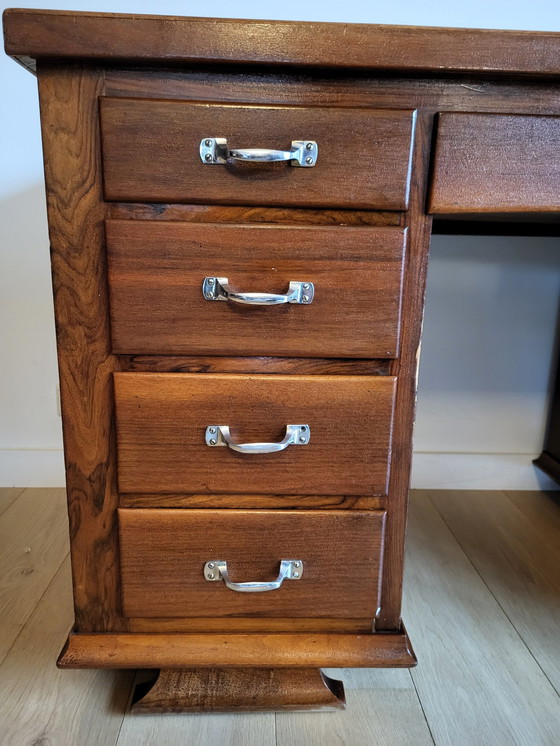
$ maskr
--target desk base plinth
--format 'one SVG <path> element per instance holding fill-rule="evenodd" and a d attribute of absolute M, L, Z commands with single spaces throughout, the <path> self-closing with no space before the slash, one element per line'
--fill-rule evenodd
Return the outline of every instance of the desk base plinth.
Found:
<path fill-rule="evenodd" d="M 147 713 L 217 712 L 270 711 L 296 710 L 323 711 L 346 709 L 343 683 L 327 676 L 318 668 L 202 668 L 198 669 L 161 669 L 150 681 L 136 686 L 132 703 L 132 712 L 136 714 Z"/>

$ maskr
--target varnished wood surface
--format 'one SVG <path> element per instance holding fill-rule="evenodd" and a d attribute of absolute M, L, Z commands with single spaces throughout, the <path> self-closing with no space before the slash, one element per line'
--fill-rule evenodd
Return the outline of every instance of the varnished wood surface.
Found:
<path fill-rule="evenodd" d="M 560 168 L 558 156 L 560 145 L 560 117 L 554 117 L 446 113 L 439 115 L 432 181 L 428 210 L 435 214 L 486 213 L 558 213 L 560 209 Z"/>
<path fill-rule="evenodd" d="M 312 509 L 331 510 L 344 509 L 351 510 L 355 509 L 374 510 L 386 507 L 386 501 L 384 497 L 332 495 L 256 495 L 240 494 L 236 495 L 216 494 L 191 494 L 171 493 L 165 494 L 151 493 L 121 493 L 119 503 L 120 507 L 137 508 L 198 508 L 221 509 L 292 509 L 301 510 Z"/>
<path fill-rule="evenodd" d="M 405 110 L 318 108 L 210 104 L 182 101 L 101 97 L 100 104 L 103 156 L 104 195 L 109 200 L 136 202 L 284 205 L 362 209 L 401 210 L 407 208 L 414 111 Z M 225 137 L 230 148 L 261 148 L 289 150 L 293 140 L 315 140 L 318 146 L 318 157 L 313 168 L 292 167 L 289 163 L 228 163 L 224 165 L 208 165 L 201 161 L 199 150 L 201 139 Z M 351 159 L 345 144 L 349 131 L 352 138 Z"/>
<path fill-rule="evenodd" d="M 118 364 L 110 350 L 108 302 L 104 242 L 104 206 L 102 202 L 100 151 L 97 126 L 98 97 L 103 87 L 103 71 L 78 67 L 70 69 L 44 65 L 39 70 L 39 89 L 55 312 L 69 514 L 76 622 L 78 629 L 102 631 L 123 629 L 119 617 L 119 592 L 116 559 L 116 486 L 112 391 L 112 374 Z"/>
<path fill-rule="evenodd" d="M 430 114 L 438 112 L 459 112 L 514 113 L 534 115 L 558 114 L 560 107 L 560 88 L 555 84 L 512 79 L 490 80 L 474 76 L 459 79 L 413 78 L 396 75 L 376 76 L 321 72 L 258 69 L 257 71 L 222 68 L 195 68 L 179 72 L 171 70 L 142 71 L 108 68 L 106 72 L 105 95 L 110 96 L 162 99 L 173 99 L 215 102 L 242 102 L 267 105 L 274 104 L 337 108 L 350 108 L 418 109 Z"/>
<path fill-rule="evenodd" d="M 84 58 L 145 63 L 181 64 L 201 61 L 289 66 L 351 68 L 377 71 L 398 70 L 443 74 L 472 72 L 484 75 L 515 74 L 536 77 L 558 76 L 560 69 L 558 54 L 560 35 L 556 33 L 330 23 L 174 17 L 11 9 L 4 13 L 5 51 L 33 68 L 31 60 L 41 58 Z"/>
<path fill-rule="evenodd" d="M 193 223 L 212 223 L 216 222 L 231 223 L 304 225 L 400 227 L 403 223 L 402 213 L 390 211 L 369 211 L 359 210 L 265 207 L 258 205 L 241 206 L 231 205 L 154 204 L 146 203 L 125 203 L 113 202 L 108 204 L 108 215 L 114 219 L 127 219 L 177 221 Z"/>
<path fill-rule="evenodd" d="M 268 225 L 236 225 L 110 220 L 106 225 L 111 313 L 112 350 L 118 354 L 260 356 L 389 358 L 397 356 L 402 276 L 406 233 L 395 229 L 304 227 L 293 228 Z M 267 307 L 241 305 L 231 301 L 207 301 L 202 291 L 204 277 L 226 277 L 234 291 L 286 294 L 292 280 L 314 284 L 314 297 L 311 305 L 289 304 Z"/>
<path fill-rule="evenodd" d="M 129 631 L 150 633 L 167 632 L 245 632 L 253 631 L 260 632 L 350 632 L 367 634 L 372 632 L 374 623 L 371 617 L 363 619 L 329 618 L 309 618 L 295 617 L 289 618 L 265 617 L 261 618 L 241 617 L 202 617 L 195 617 L 154 618 L 144 617 L 132 618 L 128 620 Z"/>
<path fill-rule="evenodd" d="M 395 378 L 386 376 L 253 376 L 245 375 L 116 373 L 114 377 L 116 405 L 119 492 L 222 494 L 310 494 L 385 495 L 389 469 Z M 225 447 L 209 447 L 205 442 L 206 428 L 211 425 L 228 425 L 233 439 L 238 443 L 282 441 L 288 424 L 306 424 L 311 429 L 308 445 L 293 445 L 281 452 L 262 454 L 242 454 Z"/>
<path fill-rule="evenodd" d="M 211 635 L 198 633 L 150 634 L 109 633 L 101 635 L 89 634 L 71 634 L 56 664 L 62 668 L 95 668 L 112 667 L 125 668 L 230 667 L 285 667 L 289 668 L 342 667 L 410 667 L 416 665 L 416 660 L 406 633 L 358 635 L 354 634 L 314 633 L 216 633 Z"/>
<path fill-rule="evenodd" d="M 223 373 L 260 374 L 339 375 L 388 375 L 391 371 L 392 362 L 389 358 L 385 360 L 329 358 L 248 357 L 193 356 L 120 355 L 121 368 L 132 372 Z"/>
<path fill-rule="evenodd" d="M 381 630 L 392 630 L 397 628 L 401 615 L 401 604 L 407 512 L 412 456 L 412 436 L 415 414 L 422 323 L 431 226 L 431 218 L 425 214 L 426 179 L 421 175 L 427 173 L 431 147 L 432 117 L 423 112 L 418 119 L 415 135 L 413 172 L 410 209 L 406 216 L 409 235 L 403 290 L 401 334 L 401 353 L 392 370 L 397 377 L 397 385 L 392 443 L 392 465 L 389 480 L 390 509 L 387 516 L 385 552 L 383 570 L 382 603 L 376 627 Z"/>
<path fill-rule="evenodd" d="M 123 614 L 128 617 L 243 616 L 374 618 L 378 609 L 385 511 L 224 511 L 119 509 L 120 561 L 123 604 Z M 277 579 L 281 560 L 296 559 L 302 562 L 302 577 L 297 580 L 285 580 L 278 590 L 258 593 L 235 592 L 227 588 L 223 581 L 208 582 L 203 573 L 205 563 L 214 560 L 226 561 L 231 582 L 271 582 Z"/>
<path fill-rule="evenodd" d="M 93 746 L 150 746 L 161 743 L 170 746 L 184 746 L 185 742 L 203 746 L 257 744 L 264 746 L 324 746 L 331 743 L 422 746 L 455 744 L 505 746 L 517 743 L 554 745 L 560 726 L 560 698 L 531 653 L 544 646 L 551 662 L 559 650 L 556 633 L 550 638 L 541 624 L 553 623 L 556 596 L 544 593 L 540 584 L 533 590 L 532 570 L 524 562 L 533 552 L 542 572 L 555 572 L 558 558 L 540 552 L 543 540 L 554 549 L 560 539 L 560 506 L 549 494 L 534 492 L 508 493 L 516 528 L 523 536 L 527 554 L 521 554 L 514 573 L 521 585 L 511 602 L 527 591 L 537 603 L 531 634 L 521 641 L 515 631 L 521 618 L 516 613 L 507 618 L 492 593 L 513 575 L 506 556 L 498 568 L 498 584 L 485 585 L 483 578 L 497 570 L 486 565 L 487 551 L 483 552 L 475 570 L 468 558 L 469 545 L 460 548 L 444 520 L 424 520 L 419 510 L 433 495 L 413 493 L 408 547 L 407 564 L 409 575 L 405 613 L 420 661 L 416 669 L 326 669 L 327 675 L 344 681 L 348 711 L 337 713 L 222 714 L 131 717 L 127 704 L 132 687 L 132 672 L 106 670 L 58 671 L 53 664 L 72 622 L 70 567 L 66 562 L 57 574 L 55 556 L 69 549 L 65 531 L 58 534 L 58 550 L 44 564 L 52 579 L 46 588 L 0 666 L 2 736 L 8 744 L 36 743 L 45 738 L 54 744 Z M 507 541 L 510 532 L 502 533 L 500 513 L 490 510 L 496 493 L 486 493 L 483 500 L 488 510 L 481 516 L 478 505 L 466 514 L 466 523 L 475 529 L 484 521 L 486 535 L 482 549 L 497 536 Z M 22 532 L 50 491 L 37 490 L 18 523 Z M 452 503 L 465 501 L 465 493 L 434 493 Z M 17 592 L 25 597 L 27 589 L 16 585 Z M 5 545 L 0 542 L 0 562 Z M 61 510 L 65 502 L 57 497 Z"/>
<path fill-rule="evenodd" d="M 132 713 L 209 712 L 259 712 L 291 710 L 304 711 L 324 711 L 345 709 L 344 687 L 341 681 L 331 679 L 319 669 L 242 669 L 210 669 L 181 669 L 160 671 L 150 689 L 145 693 L 146 685 L 137 686 L 133 699 Z"/>

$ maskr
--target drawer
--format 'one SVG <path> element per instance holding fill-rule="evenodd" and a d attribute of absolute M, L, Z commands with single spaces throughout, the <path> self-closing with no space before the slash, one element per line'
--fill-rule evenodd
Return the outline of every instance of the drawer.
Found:
<path fill-rule="evenodd" d="M 124 616 L 137 618 L 148 617 L 277 616 L 281 617 L 374 618 L 378 610 L 385 520 L 385 511 L 221 511 L 160 509 L 152 510 L 119 509 L 119 522 L 121 579 Z M 266 590 L 286 572 L 285 560 L 298 561 L 287 568 L 287 575 L 276 589 Z M 249 592 L 239 583 L 267 583 L 261 590 Z M 222 576 L 225 568 L 228 583 L 234 588 L 227 587 Z M 226 563 L 220 572 L 218 560 Z M 206 579 L 205 574 L 214 575 L 214 580 Z M 212 561 L 214 568 L 204 567 Z"/>
<path fill-rule="evenodd" d="M 347 495 L 386 495 L 389 467 L 393 409 L 396 379 L 388 376 L 302 376 L 153 373 L 114 373 L 116 407 L 119 490 L 124 493 Z M 231 445 L 280 442 L 289 434 L 287 425 L 306 425 L 308 430 L 297 434 L 297 442 L 280 451 L 266 453 L 240 452 L 227 446 L 207 445 L 206 439 L 220 441 L 219 432 L 207 436 L 208 427 L 228 426 Z M 307 436 L 308 442 L 300 443 L 298 438 Z"/>
<path fill-rule="evenodd" d="M 395 357 L 397 353 L 405 232 L 395 228 L 289 227 L 267 225 L 188 224 L 175 222 L 123 220 L 107 222 L 106 231 L 109 265 L 112 346 L 115 353 L 142 354 L 188 354 L 317 357 Z M 229 292 L 227 302 L 206 299 L 202 289 L 205 277 L 228 279 L 228 287 L 240 293 L 263 293 L 289 296 L 290 283 L 299 282 L 301 289 L 310 284 L 314 290 L 311 303 L 300 302 L 306 290 L 300 290 L 299 301 L 270 306 L 239 304 Z"/>
<path fill-rule="evenodd" d="M 109 200 L 129 201 L 246 204 L 392 209 L 405 210 L 408 204 L 414 111 L 396 110 L 210 104 L 171 100 L 151 100 L 103 97 L 100 103 L 105 198 Z M 316 163 L 313 167 L 293 167 L 289 162 L 253 163 L 228 160 L 224 165 L 208 164 L 200 158 L 201 141 L 208 138 L 225 138 L 230 149 L 262 148 L 289 151 L 292 141 L 316 141 L 318 148 Z"/>
<path fill-rule="evenodd" d="M 560 208 L 560 117 L 457 113 L 446 113 L 439 116 L 429 212 L 439 214 L 559 212 Z"/>

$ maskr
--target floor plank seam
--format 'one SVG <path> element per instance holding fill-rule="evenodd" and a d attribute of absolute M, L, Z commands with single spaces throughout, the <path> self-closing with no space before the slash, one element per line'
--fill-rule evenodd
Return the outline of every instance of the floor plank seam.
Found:
<path fill-rule="evenodd" d="M 508 621 L 518 637 L 536 664 L 555 693 L 560 699 L 560 692 L 556 687 L 533 653 L 530 647 L 519 630 L 517 628 L 514 622 L 491 589 L 463 546 L 461 542 L 452 529 L 452 528 L 431 497 L 429 489 L 427 492 L 430 502 L 455 540 L 458 546 L 463 553 L 481 581 L 486 589 L 490 594 Z"/>
<path fill-rule="evenodd" d="M 50 580 L 37 600 L 36 604 L 30 611 L 26 619 L 22 624 L 16 636 L 0 661 L 0 668 L 7 659 L 11 651 L 24 631 L 39 604 L 53 583 L 58 573 L 69 556 L 69 551 L 68 551 L 59 565 L 54 572 Z M 69 620 L 69 624 L 68 629 L 70 630 L 72 624 L 72 620 Z"/>
<path fill-rule="evenodd" d="M 26 490 L 28 488 L 21 488 L 20 490 L 8 504 L 3 507 L 0 511 L 0 516 L 4 514 L 21 496 Z"/>
<path fill-rule="evenodd" d="M 425 710 L 413 676 L 412 670 L 408 669 L 408 673 L 412 682 L 421 710 L 425 720 L 432 743 L 436 746 L 436 741 Z"/>
<path fill-rule="evenodd" d="M 114 746 L 118 746 L 118 744 L 125 721 L 126 717 L 131 717 L 131 707 L 138 674 L 138 670 L 137 670 L 131 680 L 130 689 L 128 694 L 127 701 L 121 720 L 114 744 Z"/>

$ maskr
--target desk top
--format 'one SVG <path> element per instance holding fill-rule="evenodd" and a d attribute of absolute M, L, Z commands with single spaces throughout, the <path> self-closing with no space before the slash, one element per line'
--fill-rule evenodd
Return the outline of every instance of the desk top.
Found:
<path fill-rule="evenodd" d="M 547 78 L 560 75 L 560 33 L 326 23 L 201 18 L 20 9 L 7 9 L 3 16 L 6 53 L 33 71 L 37 60 L 85 59 L 120 64 L 154 64 L 171 66 L 191 63 L 228 64 L 251 64 L 316 68 L 333 68 L 343 71 L 355 70 L 437 76 L 474 74 L 488 76 Z"/>

